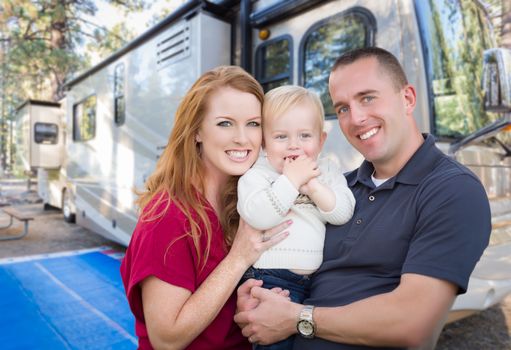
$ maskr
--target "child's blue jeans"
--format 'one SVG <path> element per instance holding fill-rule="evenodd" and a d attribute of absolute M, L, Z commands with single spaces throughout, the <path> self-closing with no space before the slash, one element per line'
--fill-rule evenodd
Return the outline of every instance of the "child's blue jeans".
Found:
<path fill-rule="evenodd" d="M 297 274 L 285 269 L 259 269 L 252 267 L 243 275 L 242 282 L 251 278 L 258 279 L 263 281 L 263 287 L 267 289 L 271 289 L 275 287 L 279 287 L 283 289 L 289 290 L 291 301 L 301 303 L 309 295 L 310 283 L 310 276 Z M 291 337 L 276 343 L 268 345 L 254 345 L 254 350 L 292 350 L 294 336 Z"/>

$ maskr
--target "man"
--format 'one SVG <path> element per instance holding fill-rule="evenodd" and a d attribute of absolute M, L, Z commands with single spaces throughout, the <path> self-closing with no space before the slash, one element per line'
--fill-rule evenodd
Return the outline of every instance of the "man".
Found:
<path fill-rule="evenodd" d="M 342 226 L 327 227 L 323 264 L 313 276 L 310 296 L 301 306 L 280 295 L 260 288 L 260 282 L 251 279 L 238 289 L 238 313 L 234 319 L 243 327 L 243 333 L 253 343 L 268 344 L 297 333 L 301 335 L 295 337 L 294 349 L 359 349 L 375 347 L 405 348 L 423 346 L 437 335 L 456 296 L 466 291 L 470 274 L 488 243 L 491 227 L 489 204 L 483 186 L 471 172 L 435 148 L 433 136 L 420 133 L 413 117 L 416 100 L 416 91 L 408 82 L 400 64 L 392 54 L 380 48 L 364 48 L 342 55 L 333 66 L 329 81 L 329 89 L 341 129 L 347 139 L 366 159 L 359 168 L 347 175 L 348 183 L 358 203 L 351 221 Z"/>

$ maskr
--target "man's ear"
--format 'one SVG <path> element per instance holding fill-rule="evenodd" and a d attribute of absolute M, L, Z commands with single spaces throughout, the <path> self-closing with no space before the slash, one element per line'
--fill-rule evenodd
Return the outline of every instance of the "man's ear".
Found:
<path fill-rule="evenodd" d="M 415 89 L 412 85 L 408 84 L 403 88 L 403 92 L 404 102 L 407 114 L 412 114 L 415 108 L 416 104 L 416 93 Z"/>

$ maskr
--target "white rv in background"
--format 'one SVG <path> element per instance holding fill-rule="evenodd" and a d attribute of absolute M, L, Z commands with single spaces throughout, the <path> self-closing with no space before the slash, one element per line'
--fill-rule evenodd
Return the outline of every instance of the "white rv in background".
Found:
<path fill-rule="evenodd" d="M 47 169 L 58 169 L 62 166 L 62 162 L 64 158 L 64 126 L 63 121 L 64 111 L 61 107 L 61 103 L 35 100 L 27 100 L 17 108 L 17 144 L 18 159 L 24 171 L 29 172 L 40 168 Z"/>
<path fill-rule="evenodd" d="M 160 23 L 102 62 L 67 83 L 65 115 L 65 155 L 60 168 L 39 167 L 39 185 L 47 195 L 44 202 L 63 208 L 65 219 L 77 223 L 127 246 L 137 219 L 133 189 L 142 187 L 166 144 L 178 103 L 192 83 L 206 70 L 219 65 L 236 64 L 253 73 L 266 90 L 284 84 L 299 84 L 318 93 L 325 104 L 327 140 L 324 153 L 337 159 L 344 170 L 355 169 L 363 158 L 350 146 L 341 133 L 331 107 L 327 82 L 330 69 L 336 58 L 345 51 L 362 46 L 380 46 L 395 54 L 402 63 L 411 83 L 417 87 L 418 93 L 415 117 L 421 130 L 436 135 L 438 147 L 467 166 L 479 176 L 491 201 L 493 224 L 491 242 L 471 278 L 468 293 L 456 299 L 450 320 L 493 306 L 511 291 L 511 121 L 511 56 L 508 49 L 495 49 L 491 29 L 484 7 L 480 1 L 452 0 L 303 0 L 283 1 L 269 0 L 189 1 Z"/>

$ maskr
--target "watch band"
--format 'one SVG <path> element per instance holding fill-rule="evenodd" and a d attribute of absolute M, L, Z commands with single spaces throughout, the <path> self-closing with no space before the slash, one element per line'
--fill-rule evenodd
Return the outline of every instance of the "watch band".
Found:
<path fill-rule="evenodd" d="M 313 322 L 313 317 L 312 319 L 314 306 L 312 305 L 304 305 L 304 307 L 301 311 L 300 316 L 300 320 L 306 320 L 312 322 Z"/>
<path fill-rule="evenodd" d="M 314 338 L 315 332 L 315 325 L 313 319 L 313 315 L 314 305 L 305 305 L 301 311 L 299 317 L 298 323 L 297 324 L 297 328 L 298 332 L 302 337 L 310 339 Z"/>

